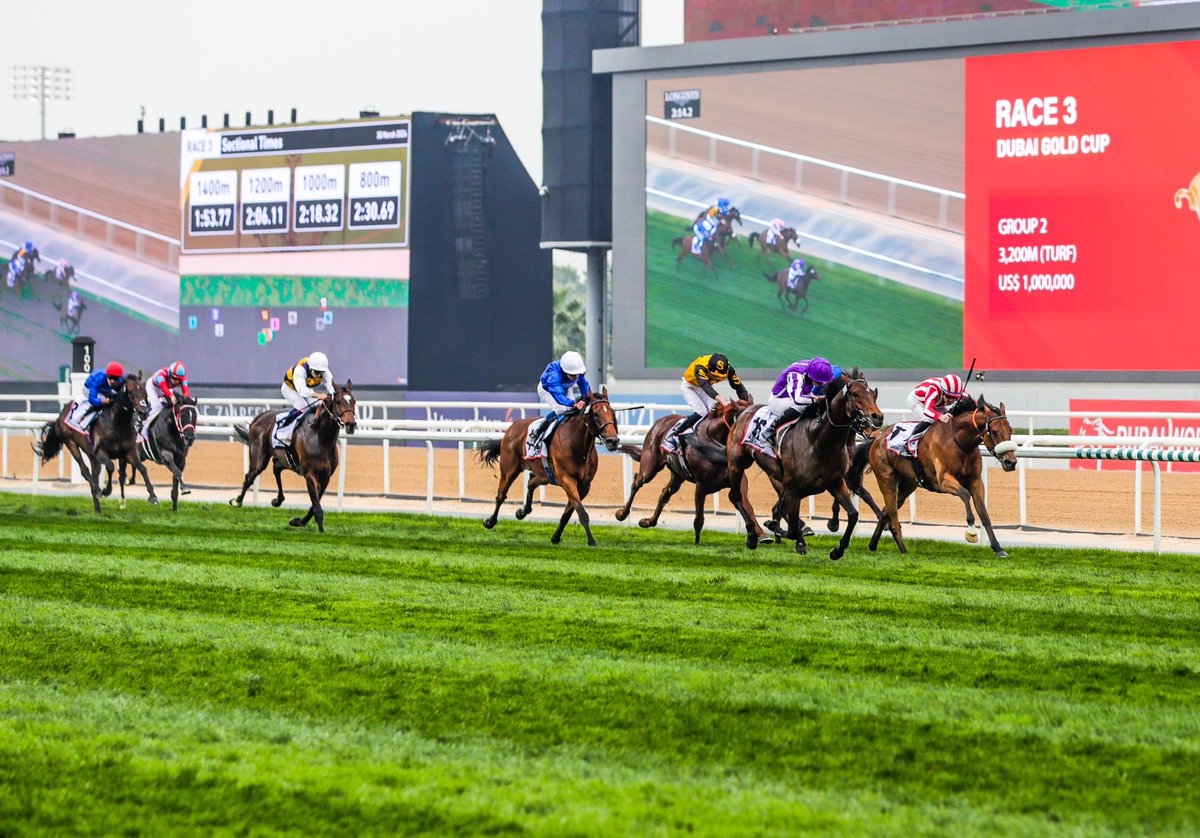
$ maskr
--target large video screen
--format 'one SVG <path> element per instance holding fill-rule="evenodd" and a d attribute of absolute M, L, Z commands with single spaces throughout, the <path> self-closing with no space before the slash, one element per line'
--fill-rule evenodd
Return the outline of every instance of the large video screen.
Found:
<path fill-rule="evenodd" d="M 1166 325 L 1164 310 L 1190 301 L 1189 269 L 1200 255 L 1200 159 L 1192 149 L 1200 114 L 1200 43 L 1179 42 L 649 80 L 646 86 L 646 217 L 645 368 L 678 367 L 699 351 L 725 351 L 739 368 L 777 368 L 812 353 L 876 369 L 958 369 L 975 357 L 978 368 L 995 370 L 1195 370 L 1198 338 Z M 740 214 L 694 251 L 689 245 L 697 216 L 725 197 Z M 786 245 L 761 246 L 777 218 L 797 233 Z"/>

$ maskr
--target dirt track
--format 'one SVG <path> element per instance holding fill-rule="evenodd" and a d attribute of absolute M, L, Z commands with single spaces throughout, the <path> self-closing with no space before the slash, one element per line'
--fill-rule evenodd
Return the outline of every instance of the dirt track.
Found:
<path fill-rule="evenodd" d="M 1131 532 L 1133 528 L 1133 473 L 1034 467 L 1027 470 L 1027 519 L 1030 526 L 1085 532 Z M 243 476 L 243 446 L 232 442 L 201 441 L 194 448 L 185 473 L 195 486 L 229 487 L 231 497 Z M 1193 511 L 1200 506 L 1200 474 L 1163 474 L 1163 535 L 1200 536 L 1200 525 Z M 350 445 L 346 463 L 345 490 L 352 494 L 375 495 L 384 494 L 382 447 L 375 445 Z M 426 473 L 426 448 L 393 446 L 389 450 L 390 481 L 389 494 L 425 497 Z M 621 457 L 601 456 L 598 475 L 589 498 L 595 521 L 609 521 L 614 508 L 623 503 Z M 989 509 L 996 524 L 1019 523 L 1018 475 L 989 468 Z M 917 498 L 917 518 L 922 521 L 954 524 L 963 521 L 962 505 L 956 498 L 920 492 Z M 492 499 L 496 490 L 497 473 L 476 463 L 471 449 L 464 451 L 464 498 Z M 458 498 L 457 448 L 435 450 L 434 493 L 441 498 Z M 667 481 L 661 474 L 639 493 L 632 518 L 647 514 Z M 29 478 L 33 457 L 16 456 L 21 447 L 10 444 L 9 477 Z M 1152 478 L 1148 468 L 1143 475 L 1143 533 L 1150 529 L 1152 518 Z M 762 513 L 771 490 L 756 470 L 752 476 L 751 495 Z M 669 509 L 690 514 L 693 494 L 686 486 L 672 500 Z M 284 475 L 284 489 L 292 498 L 305 492 L 300 478 L 290 473 Z M 160 466 L 149 466 L 155 486 L 169 486 L 169 473 Z M 545 491 L 547 503 L 562 504 L 562 491 L 549 486 Z M 829 509 L 827 497 L 817 500 L 817 516 L 826 517 Z M 509 503 L 517 502 L 520 482 L 509 495 Z M 260 488 L 270 492 L 270 473 L 266 474 Z M 57 465 L 53 464 L 42 472 L 57 475 Z M 719 508 L 728 512 L 730 504 L 722 497 Z M 329 491 L 336 490 L 337 476 Z"/>

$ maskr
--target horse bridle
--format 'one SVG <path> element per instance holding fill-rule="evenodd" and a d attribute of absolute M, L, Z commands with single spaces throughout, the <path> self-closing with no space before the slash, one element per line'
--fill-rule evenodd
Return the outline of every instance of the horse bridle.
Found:
<path fill-rule="evenodd" d="M 328 412 L 332 419 L 340 429 L 345 429 L 347 423 L 339 415 L 330 404 L 336 399 L 337 391 L 332 394 L 328 398 L 320 401 L 321 406 Z M 346 412 L 353 412 L 348 407 Z"/>
<path fill-rule="evenodd" d="M 982 425 L 977 421 L 977 416 L 983 409 L 977 406 L 972 413 L 972 425 L 980 440 L 994 457 L 999 460 L 1001 455 L 1010 451 L 1015 451 L 1017 447 L 1016 443 L 1011 440 L 1002 440 L 996 443 L 995 432 L 990 425 L 995 422 L 1008 417 L 1003 413 L 999 413 L 984 421 Z M 990 437 L 991 443 L 987 442 Z"/>
<path fill-rule="evenodd" d="M 827 421 L 832 427 L 839 428 L 848 428 L 852 427 L 858 433 L 862 433 L 869 423 L 866 413 L 862 408 L 856 407 L 854 413 L 850 415 L 846 424 L 840 425 L 833 421 L 829 404 L 824 414 Z M 849 387 L 854 383 L 862 380 L 865 384 L 866 379 L 851 379 L 839 392 L 839 394 L 835 394 L 834 399 L 841 393 L 846 393 L 848 400 Z"/>
<path fill-rule="evenodd" d="M 196 409 L 195 405 L 176 402 L 173 406 L 172 415 L 174 420 L 175 426 L 181 438 L 184 438 L 185 432 L 189 427 L 195 432 L 195 422 L 184 423 L 182 416 L 182 411 L 186 408 Z"/>
<path fill-rule="evenodd" d="M 595 429 L 597 437 L 601 437 L 605 427 L 612 425 L 616 434 L 617 428 L 614 414 L 614 418 L 598 425 L 596 423 L 596 419 L 592 413 L 593 406 L 602 403 L 611 405 L 609 400 L 604 398 L 596 398 L 589 401 L 583 410 L 583 413 L 588 416 L 589 420 Z"/>

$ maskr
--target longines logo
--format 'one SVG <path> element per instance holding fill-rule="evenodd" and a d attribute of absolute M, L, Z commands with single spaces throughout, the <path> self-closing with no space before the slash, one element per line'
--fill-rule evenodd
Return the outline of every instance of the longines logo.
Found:
<path fill-rule="evenodd" d="M 1177 190 L 1174 196 L 1174 204 L 1176 208 L 1182 208 L 1185 200 L 1189 210 L 1195 211 L 1200 218 L 1200 172 L 1193 177 L 1191 182 L 1187 188 Z"/>

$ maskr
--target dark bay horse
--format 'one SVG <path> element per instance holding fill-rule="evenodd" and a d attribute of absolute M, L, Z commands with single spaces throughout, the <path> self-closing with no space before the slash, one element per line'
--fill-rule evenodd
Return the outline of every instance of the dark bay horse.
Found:
<path fill-rule="evenodd" d="M 686 480 L 695 484 L 695 514 L 693 524 L 695 543 L 699 544 L 705 518 L 704 505 L 707 497 L 727 487 L 728 473 L 725 448 L 729 432 L 738 413 L 750 405 L 747 401 L 737 400 L 720 404 L 698 422 L 695 431 L 683 448 L 682 457 L 686 472 L 680 466 L 677 459 L 662 451 L 661 442 L 681 418 L 682 414 L 669 414 L 656 420 L 647 433 L 640 450 L 628 445 L 621 448 L 639 463 L 639 471 L 631 486 L 630 494 L 624 506 L 616 512 L 617 521 L 623 521 L 628 517 L 635 497 L 640 488 L 652 481 L 665 466 L 670 472 L 670 480 L 661 493 L 653 514 L 639 520 L 639 527 L 648 528 L 656 526 L 666 504 Z M 758 528 L 758 543 L 770 543 L 773 539 Z M 691 444 L 697 437 L 709 442 L 712 446 Z M 747 494 L 744 486 L 741 494 Z"/>
<path fill-rule="evenodd" d="M 787 302 L 792 310 L 797 310 L 800 299 L 804 301 L 804 308 L 801 314 L 806 313 L 809 307 L 809 302 L 807 296 L 810 284 L 815 281 L 820 281 L 821 277 L 815 266 L 809 264 L 797 279 L 793 286 L 789 286 L 788 281 L 789 267 L 782 268 L 776 271 L 762 273 L 767 281 L 774 282 L 777 286 L 777 297 L 783 310 L 788 310 Z"/>
<path fill-rule="evenodd" d="M 779 508 L 788 519 L 788 535 L 795 536 L 795 552 L 803 554 L 807 551 L 799 515 L 799 503 L 803 497 L 829 491 L 847 512 L 847 528 L 840 541 L 830 552 L 830 559 L 838 559 L 843 555 L 857 520 L 845 476 L 850 463 L 849 444 L 857 432 L 880 428 L 884 418 L 876 402 L 878 390 L 872 390 L 859 369 L 855 367 L 834 380 L 826 389 L 826 397 L 805 409 L 798 421 L 778 444 L 779 458 L 773 458 L 739 442 L 744 438 L 747 423 L 753 419 L 755 409 L 749 409 L 740 414 L 731 431 L 728 452 L 730 499 L 742 515 L 747 528 L 746 546 L 752 549 L 757 545 L 756 533 L 758 526 L 752 510 L 741 495 L 742 477 L 753 462 L 781 485 Z"/>
<path fill-rule="evenodd" d="M 869 550 L 876 550 L 883 528 L 888 527 L 900 552 L 907 553 L 898 518 L 898 508 L 919 485 L 934 492 L 958 495 L 964 504 L 967 523 L 966 540 L 973 543 L 978 540 L 972 501 L 988 536 L 990 546 L 999 558 L 1008 556 L 997 541 L 985 504 L 980 446 L 984 445 L 1007 473 L 1017 467 L 1016 444 L 1011 440 L 1012 430 L 1003 405 L 990 405 L 981 395 L 977 401 L 964 394 L 950 411 L 951 422 L 935 422 L 918 442 L 917 451 L 922 478 L 919 482 L 913 459 L 896 454 L 886 446 L 890 426 L 873 439 L 858 446 L 847 479 L 851 489 L 864 499 L 879 517 L 869 545 Z M 882 512 L 861 482 L 868 462 L 875 474 L 885 506 Z"/>
<path fill-rule="evenodd" d="M 748 240 L 749 247 L 754 248 L 757 241 L 759 248 L 756 252 L 757 258 L 762 259 L 770 252 L 788 259 L 790 255 L 788 249 L 789 241 L 799 247 L 800 240 L 797 232 L 793 227 L 785 227 L 776 237 L 773 244 L 769 244 L 767 240 L 767 234 L 770 230 L 751 233 Z"/>
<path fill-rule="evenodd" d="M 729 242 L 736 234 L 732 226 L 735 221 L 740 227 L 743 223 L 740 213 L 740 209 L 731 206 L 729 210 L 716 216 L 718 224 L 713 236 L 716 251 L 724 253 Z M 694 230 L 695 225 L 701 222 L 707 216 L 707 210 L 704 210 L 694 219 L 690 228 Z"/>
<path fill-rule="evenodd" d="M 54 421 L 46 424 L 34 449 L 44 463 L 49 462 L 65 447 L 78 464 L 82 476 L 89 482 L 95 512 L 101 512 L 99 498 L 110 496 L 112 489 L 112 475 L 115 461 L 128 460 L 142 477 L 146 486 L 150 503 L 157 503 L 157 498 L 146 469 L 137 454 L 137 433 L 138 417 L 144 417 L 150 410 L 141 373 L 125 375 L 125 383 L 110 405 L 100 411 L 90 427 L 90 435 L 79 432 L 65 422 L 72 405 L 66 405 Z M 105 490 L 99 489 L 99 469 L 102 465 L 106 471 L 108 480 Z M 125 507 L 124 484 L 120 482 L 120 507 Z"/>
<path fill-rule="evenodd" d="M 678 248 L 675 258 L 677 271 L 679 269 L 683 261 L 689 254 L 702 261 L 706 272 L 711 270 L 715 278 L 720 279 L 719 272 L 713 262 L 713 254 L 716 248 L 716 233 L 704 240 L 700 247 L 700 253 L 694 253 L 691 249 L 696 238 L 695 233 L 672 239 L 671 244 L 672 249 Z"/>
<path fill-rule="evenodd" d="M 172 486 L 171 491 L 172 509 L 176 511 L 179 494 L 189 494 L 190 490 L 184 482 L 183 475 L 188 452 L 194 441 L 197 417 L 197 402 L 193 397 L 176 394 L 176 401 L 158 414 L 152 421 L 146 432 L 146 438 L 139 446 L 139 454 L 142 460 L 164 465 L 172 473 Z M 124 478 L 124 460 L 121 465 L 120 480 Z"/>
<path fill-rule="evenodd" d="M 513 482 L 527 469 L 531 474 L 523 506 L 515 514 L 520 521 L 532 511 L 532 495 L 535 488 L 552 482 L 562 487 L 568 498 L 567 506 L 550 541 L 557 545 L 572 514 L 577 514 L 586 534 L 589 546 L 595 546 L 596 542 L 590 530 L 590 517 L 583 504 L 598 466 L 598 455 L 595 449 L 596 440 L 600 439 L 611 452 L 620 448 L 616 418 L 605 388 L 589 393 L 582 410 L 559 421 L 547 445 L 553 480 L 549 476 L 541 459 L 525 461 L 523 455 L 529 425 L 542 419 L 539 415 L 514 421 L 501 438 L 488 440 L 481 445 L 476 456 L 481 463 L 492 466 L 499 462 L 500 472 L 495 509 L 482 523 L 488 530 L 495 526 L 501 506 Z"/>
<path fill-rule="evenodd" d="M 299 474 L 305 479 L 311 505 L 304 517 L 294 517 L 289 520 L 289 526 L 304 527 L 314 517 L 322 534 L 324 514 L 320 501 L 338 464 L 338 439 L 342 428 L 351 436 L 356 430 L 356 401 L 352 391 L 352 380 L 347 380 L 344 386 L 334 386 L 334 393 L 296 421 L 291 448 L 274 448 L 272 439 L 276 418 L 287 410 L 268 410 L 256 416 L 248 426 L 235 424 L 234 429 L 241 441 L 249 446 L 250 466 L 238 496 L 230 501 L 231 506 L 241 506 L 246 493 L 259 474 L 271 463 L 278 491 L 270 504 L 277 508 L 285 501 L 280 475 L 285 468 Z"/>

